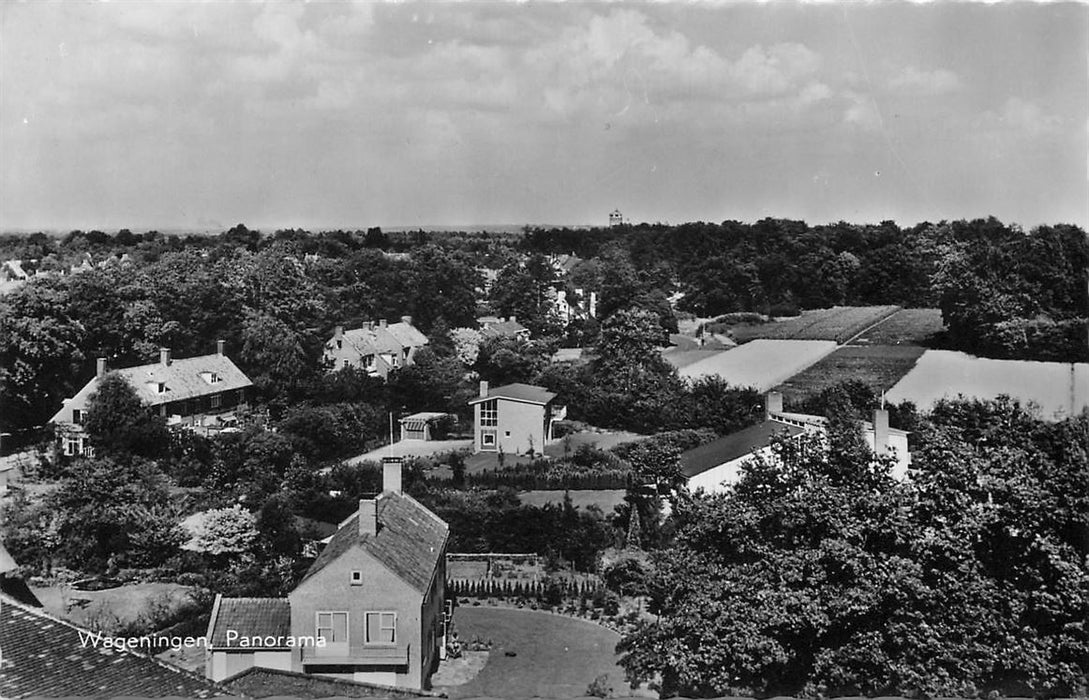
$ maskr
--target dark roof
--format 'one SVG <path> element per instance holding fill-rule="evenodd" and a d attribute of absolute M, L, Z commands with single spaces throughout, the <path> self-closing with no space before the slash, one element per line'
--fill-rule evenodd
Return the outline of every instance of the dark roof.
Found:
<path fill-rule="evenodd" d="M 515 336 L 527 332 L 527 328 L 519 322 L 515 321 L 498 321 L 500 322 L 489 323 L 482 329 L 481 333 L 486 336 Z"/>
<path fill-rule="evenodd" d="M 83 696 L 88 697 L 130 696 L 148 698 L 176 697 L 201 698 L 229 695 L 229 691 L 203 677 L 141 654 L 83 643 L 80 634 L 89 635 L 89 631 L 0 595 L 0 647 L 3 651 L 2 666 L 0 673 L 0 697 L 6 698 Z"/>
<path fill-rule="evenodd" d="M 344 698 L 388 698 L 443 697 L 439 693 L 405 688 L 400 688 L 311 674 L 253 666 L 223 681 L 223 685 L 244 696 L 256 698 L 276 697 L 292 699 L 333 697 Z"/>
<path fill-rule="evenodd" d="M 388 567 L 398 576 L 422 593 L 427 591 L 442 556 L 449 529 L 444 521 L 408 495 L 385 491 L 379 498 L 377 506 L 378 532 L 373 536 L 359 535 L 358 512 L 344 523 L 319 555 L 303 579 L 309 579 L 353 547 L 359 545 Z"/>
<path fill-rule="evenodd" d="M 489 389 L 487 397 L 480 397 L 467 402 L 471 405 L 487 399 L 496 398 L 503 398 L 544 405 L 555 399 L 557 395 L 543 387 L 519 383 L 515 383 L 500 387 Z"/>
<path fill-rule="evenodd" d="M 289 601 L 285 598 L 219 598 L 210 623 L 209 646 L 216 648 L 230 648 L 227 637 L 227 630 L 236 630 L 240 636 L 253 636 L 285 638 L 291 635 L 291 615 Z M 234 639 L 234 646 L 239 646 L 239 639 Z"/>
<path fill-rule="evenodd" d="M 26 583 L 22 577 L 0 574 L 0 593 L 24 604 L 36 608 L 41 608 L 44 606 Z"/>
<path fill-rule="evenodd" d="M 783 434 L 793 437 L 803 432 L 803 428 L 773 420 L 766 420 L 761 423 L 695 448 L 685 451 L 681 456 L 681 465 L 684 475 L 690 478 L 722 464 L 747 455 L 763 447 L 767 446 L 774 435 Z"/>

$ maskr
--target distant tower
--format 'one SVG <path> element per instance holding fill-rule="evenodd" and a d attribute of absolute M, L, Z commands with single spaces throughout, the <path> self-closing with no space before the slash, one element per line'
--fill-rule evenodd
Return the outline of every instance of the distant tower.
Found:
<path fill-rule="evenodd" d="M 618 208 L 609 214 L 609 223 L 610 227 L 618 226 L 623 224 L 623 218 L 622 214 Z"/>

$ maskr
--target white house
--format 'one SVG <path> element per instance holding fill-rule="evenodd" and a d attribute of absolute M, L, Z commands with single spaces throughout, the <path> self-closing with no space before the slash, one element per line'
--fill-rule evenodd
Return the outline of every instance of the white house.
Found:
<path fill-rule="evenodd" d="M 683 472 L 687 478 L 689 490 L 694 491 L 701 489 L 707 493 L 720 493 L 739 480 L 742 465 L 758 454 L 767 457 L 772 456 L 771 439 L 778 434 L 789 439 L 805 434 L 826 433 L 828 420 L 824 417 L 783 411 L 783 398 L 780 392 L 769 392 L 765 399 L 765 420 L 758 424 L 683 453 L 681 459 Z M 906 478 L 911 459 L 908 447 L 907 432 L 889 427 L 887 410 L 875 410 L 873 422 L 863 422 L 863 435 L 871 449 L 881 455 L 892 455 L 896 460 L 892 470 L 893 477 L 901 481 Z"/>

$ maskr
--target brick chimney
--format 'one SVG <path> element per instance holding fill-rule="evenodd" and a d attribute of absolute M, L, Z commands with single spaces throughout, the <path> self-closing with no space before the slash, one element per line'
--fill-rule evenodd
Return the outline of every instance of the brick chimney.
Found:
<path fill-rule="evenodd" d="M 344 327 L 341 325 L 336 325 L 334 331 L 334 338 L 341 338 L 344 333 Z"/>
<path fill-rule="evenodd" d="M 100 379 L 104 376 L 107 370 L 107 358 L 101 357 L 96 359 L 96 377 Z"/>
<path fill-rule="evenodd" d="M 219 339 L 216 343 L 216 354 L 219 356 L 225 356 L 225 340 Z"/>
<path fill-rule="evenodd" d="M 169 366 L 171 363 L 171 349 L 164 347 L 160 349 L 160 364 L 164 366 Z"/>
<path fill-rule="evenodd" d="M 510 315 L 509 318 L 509 322 L 512 323 L 516 323 L 517 321 L 516 316 L 514 315 Z"/>
<path fill-rule="evenodd" d="M 403 315 L 402 317 L 401 315 L 401 322 L 407 325 L 412 325 L 412 321 L 413 321 L 412 317 L 407 315 Z"/>
<path fill-rule="evenodd" d="M 879 456 L 883 456 L 889 454 L 889 439 L 890 435 L 889 424 L 889 415 L 887 410 L 883 409 L 876 409 L 873 416 L 874 438 L 874 453 Z"/>
<path fill-rule="evenodd" d="M 389 492 L 401 494 L 402 490 L 402 460 L 399 458 L 389 458 L 383 460 L 383 492 Z"/>
<path fill-rule="evenodd" d="M 359 500 L 359 536 L 368 535 L 373 536 L 377 534 L 377 498 Z"/>
<path fill-rule="evenodd" d="M 379 328 L 383 328 L 383 329 L 387 327 L 387 320 L 385 319 L 380 319 L 378 323 L 379 324 Z"/>
<path fill-rule="evenodd" d="M 780 392 L 770 391 L 765 395 L 765 417 L 770 418 L 773 414 L 782 413 L 783 411 L 783 396 Z"/>
<path fill-rule="evenodd" d="M 481 380 L 479 386 L 479 398 L 487 398 L 489 391 L 489 384 L 486 380 Z"/>

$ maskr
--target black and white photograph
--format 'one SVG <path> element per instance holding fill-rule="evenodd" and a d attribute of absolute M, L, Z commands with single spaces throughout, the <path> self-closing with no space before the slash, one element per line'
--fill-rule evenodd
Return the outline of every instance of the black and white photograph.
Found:
<path fill-rule="evenodd" d="M 504 700 L 646 699 L 1057 700 L 1089 696 L 1089 2 L 860 0 L 0 0 L 0 698 Z"/>

